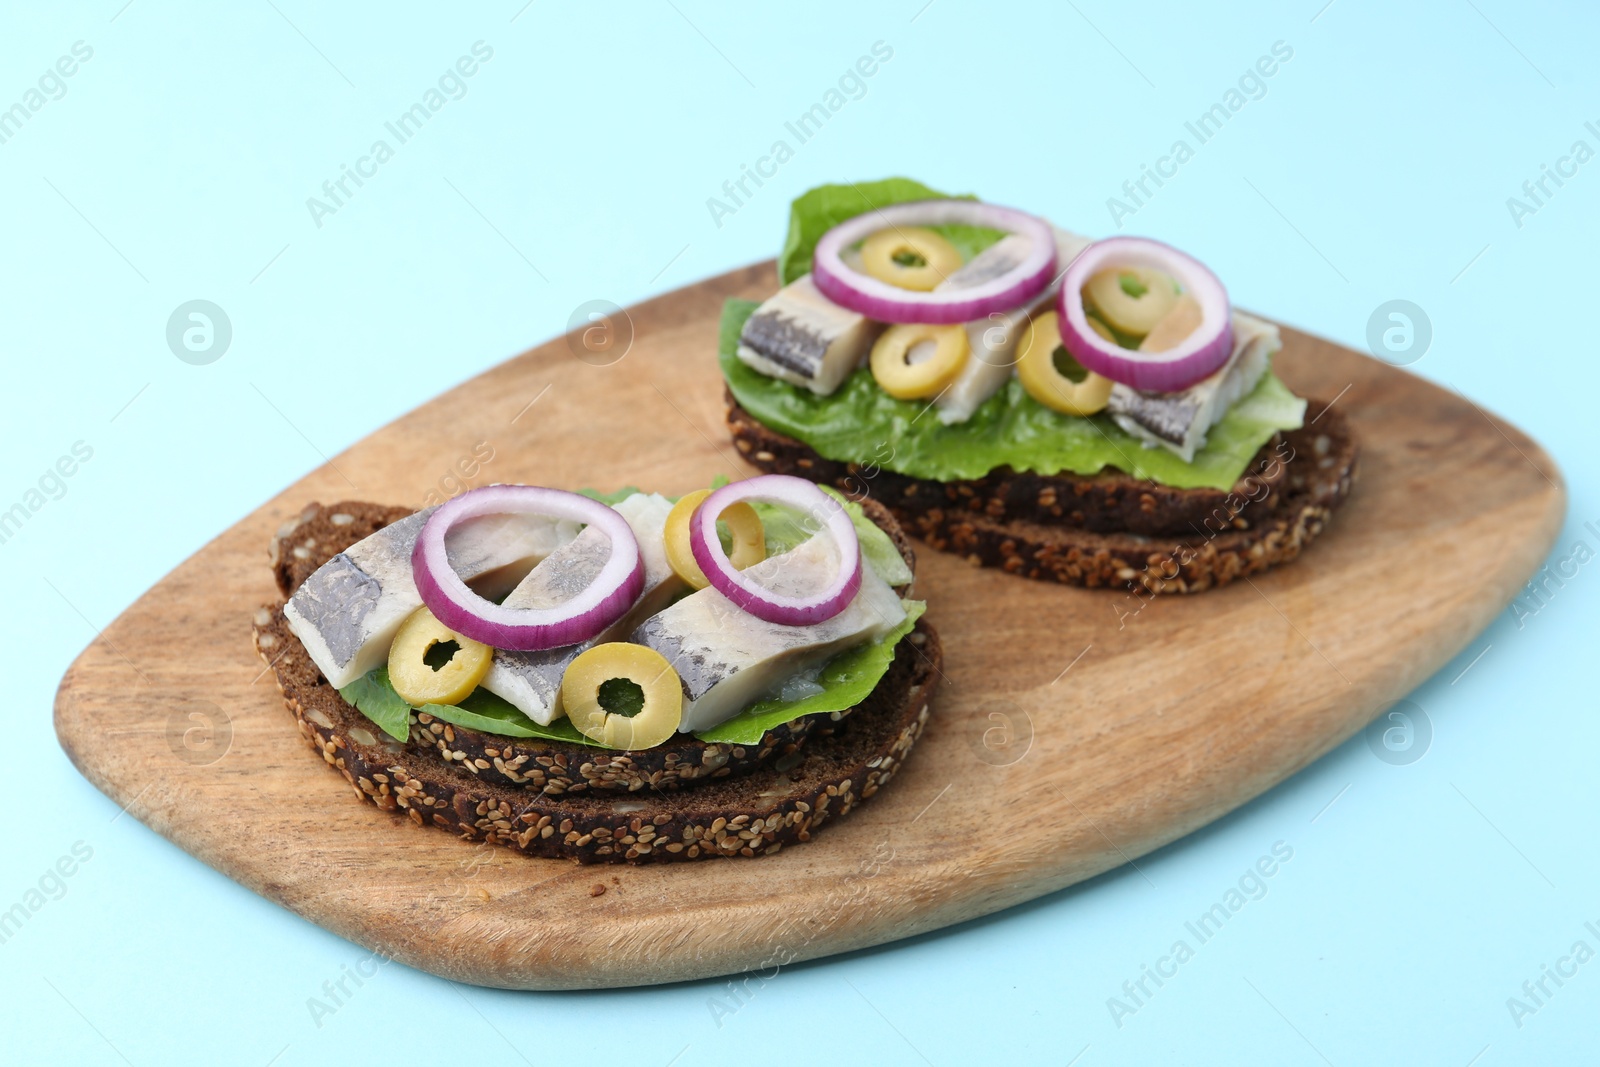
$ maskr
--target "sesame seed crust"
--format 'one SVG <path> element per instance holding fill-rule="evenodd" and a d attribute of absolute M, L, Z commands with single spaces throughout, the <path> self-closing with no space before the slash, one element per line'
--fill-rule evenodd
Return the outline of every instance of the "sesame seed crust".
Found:
<path fill-rule="evenodd" d="M 625 753 L 479 733 L 413 713 L 406 744 L 387 736 L 329 686 L 283 618 L 281 603 L 260 608 L 253 615 L 253 645 L 272 673 L 304 739 L 347 780 L 358 798 L 469 840 L 497 843 L 535 856 L 572 858 L 581 863 L 639 863 L 769 855 L 800 841 L 877 792 L 896 772 L 922 732 L 943 654 L 936 632 L 923 620 L 899 646 L 889 671 L 865 701 L 850 710 L 812 716 L 767 732 L 756 746 L 706 743 L 685 735 L 655 749 Z M 411 509 L 354 502 L 309 506 L 278 530 L 269 559 L 285 599 L 318 566 L 363 537 L 411 513 Z M 912 567 L 911 545 L 889 511 L 869 499 L 862 509 L 886 531 Z"/>
<path fill-rule="evenodd" d="M 652 789 L 672 789 L 697 779 L 735 777 L 798 751 L 816 724 L 814 718 L 805 718 L 768 730 L 755 745 L 742 745 L 706 742 L 682 733 L 666 743 L 647 750 L 626 752 L 490 734 L 454 725 L 421 713 L 412 716 L 410 733 L 412 748 L 430 748 L 444 761 L 458 765 L 476 777 L 503 787 L 529 789 L 553 795 L 598 790 L 630 792 Z"/>
<path fill-rule="evenodd" d="M 256 651 L 269 666 L 303 737 L 351 786 L 356 796 L 386 811 L 406 814 L 416 825 L 439 827 L 469 841 L 484 841 L 542 857 L 574 859 L 581 863 L 639 863 L 772 855 L 786 845 L 809 841 L 813 833 L 877 793 L 900 768 L 925 727 L 942 654 L 936 631 L 923 622 L 898 646 L 892 667 L 867 699 L 800 751 L 739 778 L 705 780 L 691 788 L 640 791 L 623 795 L 599 792 L 558 794 L 496 787 L 432 751 L 404 745 L 382 733 L 329 686 L 284 623 L 279 605 L 258 612 L 254 630 Z"/>

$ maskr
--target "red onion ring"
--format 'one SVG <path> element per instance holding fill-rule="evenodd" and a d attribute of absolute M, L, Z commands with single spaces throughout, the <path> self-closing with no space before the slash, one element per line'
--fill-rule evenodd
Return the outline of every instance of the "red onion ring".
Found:
<path fill-rule="evenodd" d="M 1065 272 L 1057 299 L 1062 342 L 1072 356 L 1087 370 L 1139 390 L 1170 392 L 1184 389 L 1213 373 L 1228 360 L 1234 348 L 1228 293 L 1214 273 L 1189 255 L 1160 242 L 1140 237 L 1114 237 L 1095 242 L 1078 255 Z M 1161 352 L 1143 352 L 1126 349 L 1101 337 L 1090 327 L 1084 310 L 1081 290 L 1093 274 L 1107 266 L 1155 269 L 1173 276 L 1198 303 L 1202 312 L 1201 325 L 1177 347 Z"/>
<path fill-rule="evenodd" d="M 1056 264 L 1056 246 L 1052 229 L 1045 220 L 1006 207 L 961 200 L 931 200 L 902 203 L 867 212 L 833 227 L 818 241 L 813 258 L 813 279 L 818 289 L 833 302 L 875 320 L 896 323 L 955 324 L 986 318 L 991 312 L 1008 311 L 1037 298 L 1049 286 Z M 1028 256 L 1016 268 L 979 286 L 957 290 L 909 291 L 851 269 L 844 261 L 841 253 L 872 233 L 900 226 L 933 226 L 955 224 L 993 228 L 1025 236 L 1032 241 Z"/>
<path fill-rule="evenodd" d="M 810 625 L 837 616 L 852 602 L 860 587 L 862 565 L 859 540 L 849 516 L 837 501 L 807 480 L 787 475 L 763 475 L 727 485 L 707 496 L 690 520 L 690 543 L 694 558 L 713 586 L 737 606 L 765 621 L 792 626 Z M 721 545 L 716 528 L 717 519 L 731 504 L 755 501 L 796 509 L 822 519 L 823 528 L 839 548 L 840 566 L 836 577 L 820 592 L 808 597 L 791 597 L 778 594 L 750 579 L 749 572 L 735 569 Z"/>
<path fill-rule="evenodd" d="M 464 636 L 499 649 L 533 651 L 580 643 L 599 635 L 626 612 L 643 592 L 644 566 L 638 543 L 628 522 L 611 507 L 579 494 L 534 486 L 497 484 L 470 490 L 441 505 L 426 521 L 412 553 L 413 578 L 424 603 L 444 625 Z M 459 522 L 482 515 L 525 514 L 565 519 L 597 527 L 610 540 L 611 554 L 592 584 L 569 600 L 552 608 L 509 609 L 476 594 L 449 565 L 445 544 L 446 535 Z"/>

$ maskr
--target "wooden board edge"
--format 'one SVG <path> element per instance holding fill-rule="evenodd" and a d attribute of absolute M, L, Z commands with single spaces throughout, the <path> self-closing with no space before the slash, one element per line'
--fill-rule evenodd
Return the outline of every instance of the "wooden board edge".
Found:
<path fill-rule="evenodd" d="M 455 980 L 506 988 L 535 989 L 604 988 L 689 980 L 744 970 L 731 955 L 720 956 L 716 964 L 676 970 L 666 967 L 659 976 L 617 973 L 592 982 L 548 984 L 548 972 L 531 972 L 514 976 L 470 966 L 442 968 L 415 947 L 416 936 L 393 941 L 349 916 L 322 911 L 307 899 L 286 900 L 281 887 L 263 879 L 230 874 L 249 889 L 346 938 L 411 965 Z M 845 943 L 816 945 L 816 951 L 797 957 L 797 961 L 877 946 L 988 915 L 1071 886 L 1122 864 L 1123 854 L 1109 850 L 1085 863 L 1080 852 L 1071 863 L 1026 887 L 995 881 L 992 893 L 953 896 L 945 906 L 883 924 L 881 928 L 857 928 Z M 1549 482 L 1554 492 L 1545 495 L 1537 536 L 1519 543 L 1514 559 L 1507 558 L 1501 574 L 1507 579 L 1500 602 L 1457 629 L 1459 640 L 1439 652 L 1436 663 L 1415 665 L 1413 687 L 1439 670 L 1502 612 L 1554 545 L 1567 510 L 1565 479 L 1552 458 L 1518 427 L 1478 409 Z M 81 652 L 65 672 L 55 695 L 53 715 L 58 741 L 71 762 L 88 781 L 117 804 L 132 804 L 129 787 L 113 780 L 81 752 L 71 731 L 85 727 L 77 703 L 77 683 L 93 657 L 110 657 L 99 638 Z M 1198 813 L 1190 824 L 1173 826 L 1127 852 L 1135 860 L 1189 834 L 1280 784 L 1353 736 L 1362 726 L 1357 722 L 1340 738 L 1328 740 L 1298 764 L 1272 776 L 1244 801 L 1223 805 L 1216 811 Z M 152 811 L 128 810 L 130 814 L 213 868 L 221 869 L 208 848 L 174 822 Z M 306 485 L 327 476 L 332 465 L 323 465 L 306 474 L 225 531 L 219 538 L 256 519 L 262 512 L 306 493 Z M 686 288 L 722 283 L 716 299 L 733 294 L 768 265 L 758 264 Z M 679 289 L 636 306 L 632 311 L 642 318 L 684 291 Z M 512 359 L 528 358 L 561 339 L 557 337 Z M 206 551 L 215 538 L 188 559 Z M 995 580 L 1022 580 L 996 574 Z"/>

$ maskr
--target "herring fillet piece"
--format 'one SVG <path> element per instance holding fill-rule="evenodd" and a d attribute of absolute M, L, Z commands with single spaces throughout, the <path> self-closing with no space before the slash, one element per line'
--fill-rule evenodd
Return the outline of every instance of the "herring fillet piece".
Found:
<path fill-rule="evenodd" d="M 436 508 L 429 508 L 397 521 L 349 547 L 309 576 L 284 606 L 287 623 L 331 686 L 340 689 L 384 663 L 398 627 L 423 603 L 412 576 L 411 554 L 422 528 Z M 563 520 L 532 523 L 509 516 L 487 516 L 462 522 L 445 539 L 450 566 L 467 581 L 502 573 L 548 553 L 577 534 L 577 525 Z"/>
<path fill-rule="evenodd" d="M 951 385 L 935 399 L 939 421 L 946 425 L 964 422 L 1010 378 L 1016 362 L 1015 350 L 1033 315 L 1051 311 L 1064 269 L 1091 241 L 1087 238 L 1053 227 L 1057 249 L 1057 275 L 1043 293 L 1031 303 L 965 324 L 971 355 Z M 937 288 L 942 291 L 975 287 L 1009 271 L 1025 258 L 1032 245 L 1028 238 L 1012 234 L 984 250 L 946 278 Z"/>
<path fill-rule="evenodd" d="M 860 591 L 844 611 L 830 619 L 807 626 L 790 626 L 767 622 L 739 608 L 711 586 L 698 591 L 644 620 L 630 638 L 659 652 L 678 670 L 685 697 L 681 733 L 708 729 L 738 714 L 751 704 L 775 692 L 794 675 L 850 647 L 877 640 L 903 620 L 906 612 L 897 595 L 869 566 L 863 565 Z M 768 588 L 783 595 L 800 595 L 828 581 L 837 568 L 837 553 L 827 538 L 814 536 L 793 549 L 750 567 L 745 573 Z"/>
<path fill-rule="evenodd" d="M 883 325 L 831 302 L 816 287 L 809 273 L 780 290 L 754 311 L 741 330 L 737 358 L 762 373 L 809 389 L 819 395 L 830 395 L 862 363 Z"/>
<path fill-rule="evenodd" d="M 1120 383 L 1114 385 L 1106 409 L 1118 425 L 1150 447 L 1163 447 L 1190 462 L 1196 451 L 1205 445 L 1208 431 L 1238 402 L 1252 391 L 1268 368 L 1272 357 L 1282 346 L 1277 326 L 1239 311 L 1233 311 L 1234 349 L 1227 362 L 1213 374 L 1181 391 L 1166 393 L 1141 391 Z"/>
<path fill-rule="evenodd" d="M 664 539 L 665 522 L 673 504 L 660 494 L 635 493 L 614 505 L 633 529 L 643 559 L 645 576 L 643 592 L 632 608 L 605 632 L 587 642 L 538 651 L 496 650 L 489 671 L 480 685 L 506 700 L 541 725 L 548 725 L 563 714 L 559 698 L 560 686 L 567 666 L 583 651 L 599 643 L 623 639 L 641 619 L 662 609 L 684 585 L 667 562 Z M 514 608 L 544 608 L 558 606 L 587 587 L 603 567 L 610 554 L 609 540 L 592 526 L 542 560 L 507 597 L 503 605 Z"/>

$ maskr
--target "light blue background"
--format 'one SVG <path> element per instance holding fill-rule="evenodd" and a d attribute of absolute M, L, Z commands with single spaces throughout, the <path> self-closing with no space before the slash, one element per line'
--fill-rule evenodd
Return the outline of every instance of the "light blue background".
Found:
<path fill-rule="evenodd" d="M 1594 290 L 1600 162 L 1592 162 L 1518 228 L 1505 202 L 1600 119 L 1590 9 L 1481 0 L 1399 6 L 1359 0 L 1193 4 L 999 4 L 949 0 L 761 6 L 699 3 L 387 5 L 337 12 L 304 0 L 102 3 L 7 6 L 0 32 L 0 108 L 10 104 L 79 39 L 94 56 L 0 151 L 0 339 L 5 405 L 0 501 L 8 506 L 78 439 L 95 455 L 0 553 L 8 769 L 0 908 L 14 902 L 78 839 L 94 856 L 0 953 L 0 1058 L 9 1062 L 295 1064 L 401 1055 L 409 1062 L 551 1062 L 551 1049 L 626 1042 L 632 1064 L 873 1063 L 1550 1063 L 1593 1057 L 1600 962 L 1591 962 L 1518 1029 L 1505 1002 L 1600 920 L 1593 654 L 1600 568 L 1587 566 L 1522 627 L 1508 614 L 1412 697 L 1433 723 L 1432 748 L 1411 766 L 1386 765 L 1358 738 L 1265 797 L 1138 865 L 982 922 L 879 950 L 787 970 L 719 1028 L 707 1006 L 722 983 L 590 994 L 525 995 L 456 987 L 392 964 L 319 1029 L 305 1002 L 363 951 L 250 894 L 151 833 L 81 780 L 55 745 L 49 708 L 61 671 L 102 626 L 183 558 L 306 470 L 438 392 L 557 332 L 584 300 L 633 301 L 776 253 L 790 197 L 816 182 L 900 173 L 1037 211 L 1090 234 L 1111 229 L 1105 202 L 1280 39 L 1295 55 L 1130 223 L 1210 262 L 1240 303 L 1360 348 L 1374 307 L 1404 297 L 1427 309 L 1435 340 L 1415 371 L 1450 385 L 1535 434 L 1563 466 L 1572 493 L 1563 556 L 1596 519 Z M 1120 1029 L 1105 1004 L 1276 841 L 1295 854 L 1254 901 Z M 467 87 L 319 230 L 304 205 L 478 39 L 495 51 Z M 837 116 L 719 229 L 704 204 L 881 39 L 895 54 Z M 231 349 L 210 367 L 182 364 L 164 344 L 168 314 L 194 297 L 224 306 L 235 328 Z"/>

